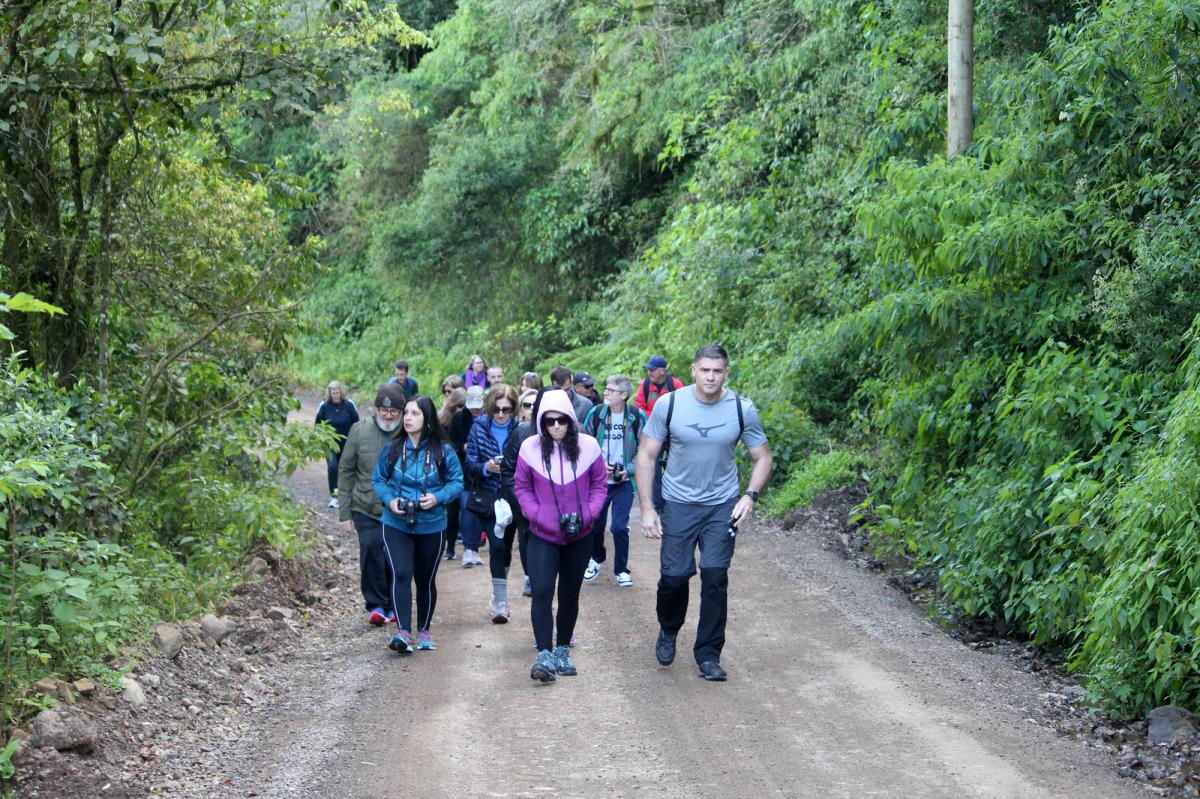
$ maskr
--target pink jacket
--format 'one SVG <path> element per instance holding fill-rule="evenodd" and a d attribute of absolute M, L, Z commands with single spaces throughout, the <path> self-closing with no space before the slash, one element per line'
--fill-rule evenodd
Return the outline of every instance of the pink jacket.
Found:
<path fill-rule="evenodd" d="M 520 448 L 514 475 L 514 491 L 523 513 L 530 520 L 530 533 L 558 545 L 568 543 L 559 526 L 559 514 L 578 513 L 582 516 L 582 526 L 575 540 L 590 535 L 592 526 L 600 514 L 607 496 L 607 470 L 597 441 L 591 436 L 579 432 L 579 460 L 573 465 L 556 443 L 548 463 L 542 459 L 541 441 L 542 417 L 548 412 L 566 415 L 576 430 L 580 427 L 567 393 L 562 391 L 547 391 L 543 396 L 537 420 L 538 433 L 525 440 Z"/>

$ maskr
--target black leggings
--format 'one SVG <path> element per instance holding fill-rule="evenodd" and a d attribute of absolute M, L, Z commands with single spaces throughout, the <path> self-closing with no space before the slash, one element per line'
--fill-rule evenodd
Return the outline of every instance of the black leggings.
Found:
<path fill-rule="evenodd" d="M 437 593 L 435 580 L 443 547 L 443 532 L 431 534 L 415 534 L 384 524 L 383 529 L 385 550 L 392 570 L 392 606 L 397 615 L 397 626 L 408 631 L 412 631 L 412 585 L 415 577 L 417 587 L 416 596 L 418 621 L 417 630 L 429 630 L 436 603 Z"/>
<path fill-rule="evenodd" d="M 507 577 L 507 573 L 512 561 L 513 539 L 516 534 L 516 526 L 512 524 L 507 528 L 503 539 L 499 539 L 494 532 L 495 518 L 493 517 L 487 520 L 486 532 L 489 546 L 489 563 L 491 578 L 496 579 L 502 579 Z"/>
<path fill-rule="evenodd" d="M 554 628 L 557 623 L 557 644 L 568 645 L 573 634 L 579 611 L 579 596 L 584 574 L 592 552 L 593 543 L 588 535 L 578 538 L 567 544 L 559 545 L 548 542 L 534 534 L 529 535 L 527 561 L 532 590 L 531 618 L 538 650 L 553 649 Z M 552 609 L 557 577 L 558 608 L 556 621 Z"/>

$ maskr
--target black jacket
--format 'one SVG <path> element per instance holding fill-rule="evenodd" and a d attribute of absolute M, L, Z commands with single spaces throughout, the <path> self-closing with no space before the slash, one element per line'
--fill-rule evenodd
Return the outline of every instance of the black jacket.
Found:
<path fill-rule="evenodd" d="M 524 441 L 535 434 L 536 430 L 532 422 L 521 422 L 509 436 L 505 444 L 501 466 L 500 478 L 501 486 L 501 496 L 509 502 L 514 515 L 514 521 L 519 529 L 527 529 L 528 521 L 522 512 L 514 491 L 514 479 L 517 460 L 520 448 Z"/>

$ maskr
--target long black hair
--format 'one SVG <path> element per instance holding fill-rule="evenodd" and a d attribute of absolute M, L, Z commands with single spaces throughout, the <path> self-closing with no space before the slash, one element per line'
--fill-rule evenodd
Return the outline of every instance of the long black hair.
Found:
<path fill-rule="evenodd" d="M 559 444 L 571 462 L 577 463 L 580 455 L 579 436 L 579 424 L 577 420 L 572 420 L 571 416 L 564 414 L 568 420 L 567 433 Z M 543 425 L 543 418 L 534 417 L 538 422 L 538 431 L 543 461 L 548 463 L 553 452 L 555 442 Z M 539 397 L 535 407 L 535 414 L 540 410 L 541 397 Z M 551 390 L 562 390 L 560 389 L 547 389 Z"/>
<path fill-rule="evenodd" d="M 427 395 L 415 395 L 404 404 L 416 403 L 423 416 L 423 424 L 417 448 L 419 451 L 421 444 L 427 446 L 429 461 L 437 466 L 440 473 L 443 468 L 444 455 L 443 451 L 444 433 L 432 400 Z M 407 434 L 402 425 L 390 442 L 390 448 L 387 473 L 390 478 L 408 441 Z"/>

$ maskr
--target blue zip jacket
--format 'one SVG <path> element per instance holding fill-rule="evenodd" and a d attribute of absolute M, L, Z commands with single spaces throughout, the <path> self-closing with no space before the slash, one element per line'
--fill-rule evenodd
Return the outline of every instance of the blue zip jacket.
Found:
<path fill-rule="evenodd" d="M 397 529 L 414 534 L 436 534 L 447 528 L 447 505 L 463 491 L 463 474 L 459 460 L 450 444 L 441 444 L 444 461 L 444 476 L 429 456 L 427 444 L 423 443 L 416 451 L 405 434 L 401 439 L 392 439 L 383 446 L 372 476 L 372 485 L 384 506 L 382 522 Z M 426 492 L 436 496 L 437 504 L 429 510 L 420 510 L 415 521 L 394 514 L 389 507 L 392 500 L 399 498 L 417 500 Z M 391 475 L 386 474 L 392 446 L 404 446 L 405 450 L 397 461 Z"/>
<path fill-rule="evenodd" d="M 500 445 L 492 435 L 490 417 L 485 413 L 475 418 L 473 425 L 468 436 L 466 448 L 467 471 L 474 481 L 474 487 L 498 496 L 501 488 L 499 473 L 488 472 L 485 468 L 486 462 L 494 457 L 502 455 Z M 512 436 L 519 422 L 513 417 L 507 425 L 509 436 Z"/>

